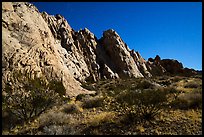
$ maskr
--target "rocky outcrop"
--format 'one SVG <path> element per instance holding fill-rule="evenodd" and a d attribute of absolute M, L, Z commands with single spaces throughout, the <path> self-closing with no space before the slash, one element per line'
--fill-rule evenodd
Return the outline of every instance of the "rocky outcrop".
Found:
<path fill-rule="evenodd" d="M 169 75 L 177 75 L 188 76 L 195 75 L 196 73 L 196 71 L 192 69 L 184 68 L 183 67 L 182 63 L 178 62 L 177 60 L 171 59 L 162 59 L 158 56 L 160 55 L 156 55 L 155 59 L 149 58 L 147 62 L 148 69 L 150 73 L 154 76 Z"/>
<path fill-rule="evenodd" d="M 148 71 L 147 67 L 146 63 L 147 63 L 145 59 L 143 58 L 142 57 L 139 53 L 140 52 L 136 52 L 133 50 L 131 50 L 130 53 L 134 60 L 136 65 L 137 65 L 139 70 L 143 75 L 143 76 L 147 77 L 151 77 L 153 75 Z"/>
<path fill-rule="evenodd" d="M 67 22 L 62 16 L 58 15 L 55 16 L 49 15 L 45 12 L 43 12 L 42 15 L 43 18 L 46 22 L 51 31 L 53 36 L 60 46 L 63 47 L 63 50 L 59 50 L 59 52 L 63 61 L 70 72 L 76 79 L 82 81 L 87 77 L 90 75 L 86 62 L 84 60 L 84 56 L 81 56 L 81 49 L 79 46 L 80 44 L 78 40 L 74 41 L 74 37 L 76 39 L 77 36 L 76 36 L 74 31 L 71 28 Z"/>
<path fill-rule="evenodd" d="M 94 93 L 81 88 L 81 83 L 74 79 L 62 56 L 68 56 L 67 52 L 55 38 L 52 33 L 48 25 L 42 17 L 38 10 L 32 4 L 26 3 L 17 2 L 9 3 L 3 2 L 2 5 L 2 52 L 2 63 L 3 61 L 2 70 L 2 85 L 4 88 L 4 84 L 8 82 L 12 79 L 11 74 L 14 70 L 20 70 L 23 72 L 40 75 L 45 75 L 47 79 L 52 79 L 61 80 L 66 89 L 67 96 L 75 96 L 81 93 Z"/>
<path fill-rule="evenodd" d="M 120 77 L 143 77 L 142 73 L 139 70 L 137 65 L 136 65 L 134 60 L 130 53 L 130 50 L 120 37 L 114 30 L 110 29 L 111 30 L 108 30 L 103 33 L 103 37 L 101 38 L 100 43 L 102 47 L 105 51 L 107 55 L 108 60 L 103 59 L 106 64 L 110 64 L 110 68 L 116 72 L 119 76 Z"/>
<path fill-rule="evenodd" d="M 168 59 L 164 59 L 160 61 L 161 65 L 165 68 L 166 72 L 167 72 L 171 74 L 177 74 L 182 73 L 183 69 L 183 67 L 182 63 L 181 63 L 176 60 Z"/>
<path fill-rule="evenodd" d="M 47 79 L 52 79 L 61 80 L 66 89 L 67 96 L 75 96 L 82 93 L 88 94 L 94 92 L 83 89 L 80 82 L 95 81 L 102 79 L 110 79 L 132 77 L 148 77 L 166 74 L 194 74 L 192 69 L 183 68 L 182 64 L 175 60 L 162 59 L 157 55 L 154 60 L 151 58 L 147 61 L 136 51 L 129 49 L 127 45 L 117 33 L 117 32 L 111 29 L 104 31 L 102 38 L 98 39 L 95 36 L 92 32 L 86 28 L 78 31 L 73 30 L 65 18 L 61 15 L 49 15 L 45 12 L 40 13 L 36 7 L 32 4 L 23 2 L 3 2 L 2 7 L 2 83 L 3 86 L 12 79 L 11 73 L 17 70 L 21 70 L 22 72 L 29 73 L 34 77 L 34 73 L 38 76 L 45 75 Z"/>
<path fill-rule="evenodd" d="M 161 58 L 157 55 L 154 59 L 150 58 L 148 60 L 146 63 L 147 68 L 148 72 L 150 72 L 152 76 L 160 76 L 165 74 L 166 72 L 165 68 L 161 65 L 160 60 L 161 62 Z"/>

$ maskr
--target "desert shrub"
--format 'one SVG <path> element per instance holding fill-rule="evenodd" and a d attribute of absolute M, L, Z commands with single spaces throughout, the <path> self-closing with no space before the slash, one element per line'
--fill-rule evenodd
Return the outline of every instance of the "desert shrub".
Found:
<path fill-rule="evenodd" d="M 76 128 L 72 125 L 76 122 L 72 115 L 66 114 L 62 112 L 58 112 L 52 110 L 39 116 L 38 121 L 39 125 L 39 129 L 36 132 L 36 134 L 41 135 L 62 135 L 77 134 Z"/>
<path fill-rule="evenodd" d="M 75 97 L 75 100 L 78 101 L 83 101 L 87 99 L 88 98 L 94 97 L 98 95 L 99 94 L 98 90 L 95 94 L 80 94 Z"/>
<path fill-rule="evenodd" d="M 40 135 L 73 135 L 78 134 L 75 128 L 76 127 L 74 127 L 70 125 L 47 125 L 49 126 L 45 126 L 43 129 L 43 132 L 40 133 Z"/>
<path fill-rule="evenodd" d="M 85 98 L 83 101 L 82 107 L 85 108 L 92 108 L 99 107 L 103 106 L 103 102 L 104 98 L 102 97 L 97 96 L 95 97 Z"/>
<path fill-rule="evenodd" d="M 145 90 L 139 90 L 123 92 L 121 95 L 116 98 L 117 102 L 124 104 L 125 103 L 127 104 L 128 108 L 131 108 L 130 112 L 135 114 L 135 116 L 143 118 L 148 120 L 153 118 L 158 114 L 160 113 L 162 109 L 167 103 L 167 95 L 168 93 L 161 89 L 149 89 Z"/>
<path fill-rule="evenodd" d="M 178 96 L 184 91 L 176 89 L 174 86 L 169 86 L 162 89 L 167 93 L 167 97 L 168 103 L 167 103 L 170 108 L 172 106 L 170 104 L 178 98 Z"/>
<path fill-rule="evenodd" d="M 6 83 L 5 88 L 2 90 L 6 93 L 3 96 L 3 106 L 4 106 L 2 111 L 5 111 L 12 114 L 17 120 L 18 121 L 22 122 L 26 122 L 37 116 L 38 116 L 48 109 L 52 107 L 55 103 L 57 103 L 61 101 L 61 99 L 58 92 L 59 90 L 57 89 L 53 90 L 44 77 L 39 77 L 31 78 L 29 74 L 25 74 L 18 72 L 13 72 L 13 80 L 10 82 L 13 84 Z M 60 89 L 63 91 L 61 91 L 63 94 L 64 90 L 65 89 Z M 15 85 L 15 87 L 14 88 L 10 85 Z M 58 82 L 53 82 L 56 83 Z"/>
<path fill-rule="evenodd" d="M 82 110 L 78 105 L 74 104 L 68 104 L 64 107 L 63 111 L 66 113 L 77 113 L 82 111 Z"/>
<path fill-rule="evenodd" d="M 39 116 L 38 120 L 39 126 L 43 127 L 46 126 L 56 124 L 56 125 L 61 124 L 65 124 L 70 123 L 72 118 L 71 116 L 66 114 L 62 112 L 57 112 L 56 114 L 56 111 L 51 111 L 46 113 L 45 113 Z"/>
<path fill-rule="evenodd" d="M 197 95 L 199 94 L 192 96 L 189 107 L 192 108 L 200 108 L 201 110 L 202 106 L 202 95 Z"/>
<path fill-rule="evenodd" d="M 153 83 L 152 85 L 151 81 L 147 80 L 142 80 L 137 86 L 137 88 L 141 89 L 145 89 L 152 88 L 153 87 Z"/>
<path fill-rule="evenodd" d="M 173 108 L 182 109 L 187 109 L 198 108 L 202 108 L 202 94 L 197 92 L 189 92 L 191 93 L 186 93 L 182 95 L 177 98 L 176 99 L 176 100 L 171 103 L 171 105 Z"/>
<path fill-rule="evenodd" d="M 198 88 L 200 86 L 199 83 L 197 83 L 193 81 L 189 82 L 183 87 L 186 88 Z"/>

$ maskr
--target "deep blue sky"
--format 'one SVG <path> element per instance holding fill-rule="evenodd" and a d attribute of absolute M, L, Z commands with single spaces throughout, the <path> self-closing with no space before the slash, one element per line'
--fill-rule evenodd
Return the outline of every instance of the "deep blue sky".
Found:
<path fill-rule="evenodd" d="M 163 59 L 167 58 L 171 59 L 175 59 L 183 63 L 184 68 L 185 67 L 201 70 L 202 68 L 202 2 L 32 2 L 38 8 L 40 12 L 45 11 L 50 15 L 60 14 L 65 17 L 72 28 L 77 31 L 81 28 L 87 28 L 96 35 L 97 39 L 101 38 L 103 31 L 111 28 L 115 30 L 129 47 L 129 48 L 139 52 L 143 58 L 147 60 L 150 57 L 154 58 L 158 54 Z"/>

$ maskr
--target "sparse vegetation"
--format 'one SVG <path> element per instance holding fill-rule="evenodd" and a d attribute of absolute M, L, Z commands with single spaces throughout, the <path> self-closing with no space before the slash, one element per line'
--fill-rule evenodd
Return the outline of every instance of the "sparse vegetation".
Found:
<path fill-rule="evenodd" d="M 104 98 L 99 96 L 95 97 L 84 98 L 82 106 L 84 108 L 92 108 L 99 107 L 103 106 L 103 102 Z"/>
<path fill-rule="evenodd" d="M 64 108 L 63 110 L 64 112 L 69 114 L 70 113 L 78 113 L 83 111 L 84 110 L 77 105 L 75 104 L 67 104 Z"/>
<path fill-rule="evenodd" d="M 59 90 L 53 88 L 52 82 L 56 84 L 54 86 L 58 87 L 62 87 L 63 86 L 60 82 L 52 81 L 51 80 L 51 85 L 47 82 L 45 78 L 41 77 L 35 77 L 34 79 L 29 76 L 29 74 L 23 74 L 19 72 L 13 72 L 13 81 L 11 81 L 12 84 L 7 83 L 4 89 L 3 89 L 5 94 L 3 96 L 2 94 L 3 103 L 2 101 L 3 107 L 2 111 L 8 115 L 4 117 L 3 118 L 4 125 L 6 125 L 10 128 L 16 124 L 17 123 L 27 122 L 38 116 L 50 108 L 55 104 L 59 102 L 61 99 L 59 95 L 61 95 L 65 93 L 65 89 L 64 88 L 60 88 Z M 7 120 L 11 118 L 15 120 L 10 123 L 7 123 Z M 13 89 L 11 85 L 18 85 L 19 83 L 19 86 L 14 88 Z"/>
<path fill-rule="evenodd" d="M 164 91 L 160 89 L 154 90 L 156 89 L 149 89 L 147 90 L 140 90 L 125 92 L 116 98 L 117 102 L 122 103 L 127 103 L 127 105 L 131 108 L 130 112 L 133 113 L 135 113 L 135 116 L 138 117 L 148 120 L 154 118 L 155 115 L 159 114 L 162 109 L 167 103 L 167 92 Z"/>
<path fill-rule="evenodd" d="M 28 123 L 20 128 L 16 126 L 14 129 L 10 130 L 10 134 L 20 134 L 57 135 L 103 135 L 166 135 L 177 135 L 202 134 L 202 114 L 201 116 L 202 108 L 202 84 L 201 79 L 193 77 L 194 78 L 186 77 L 157 77 L 150 79 L 140 78 L 107 80 L 99 81 L 96 83 L 87 83 L 85 84 L 88 89 L 97 90 L 97 94 L 93 95 L 88 95 L 80 94 L 75 99 L 63 103 L 62 105 L 53 107 L 52 109 L 48 109 L 34 119 L 30 124 Z M 197 86 L 192 87 L 192 86 L 185 88 L 186 84 L 187 86 L 196 81 Z M 54 91 L 61 88 L 55 88 L 51 86 L 47 86 Z M 161 83 L 166 81 L 168 84 Z M 2 134 L 6 134 L 5 130 Z M 57 92 L 58 96 L 61 93 Z"/>
<path fill-rule="evenodd" d="M 181 95 L 173 102 L 172 101 L 172 105 L 174 108 L 185 109 L 200 108 L 201 110 L 202 106 L 202 97 L 201 93 L 191 92 L 189 93 L 185 93 Z"/>
<path fill-rule="evenodd" d="M 144 80 L 141 81 L 137 86 L 137 88 L 142 89 L 148 89 L 153 87 L 153 86 L 152 82 L 144 79 Z"/>
<path fill-rule="evenodd" d="M 188 82 L 184 87 L 185 88 L 196 88 L 200 87 L 199 83 L 196 83 L 196 81 L 190 81 L 192 82 Z"/>
<path fill-rule="evenodd" d="M 85 122 L 87 124 L 93 126 L 97 126 L 103 123 L 109 123 L 113 122 L 113 120 L 115 116 L 114 112 L 103 112 L 101 113 L 100 113 L 97 115 L 92 116 L 87 118 Z"/>

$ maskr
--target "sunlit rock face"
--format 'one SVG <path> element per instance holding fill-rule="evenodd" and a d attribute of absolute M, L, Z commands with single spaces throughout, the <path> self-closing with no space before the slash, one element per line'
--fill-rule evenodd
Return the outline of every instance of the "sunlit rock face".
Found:
<path fill-rule="evenodd" d="M 11 73 L 18 69 L 23 72 L 30 73 L 33 78 L 34 74 L 38 76 L 44 75 L 48 79 L 54 79 L 62 81 L 62 82 L 66 89 L 67 96 L 75 96 L 82 93 L 88 94 L 95 92 L 85 90 L 80 86 L 81 82 L 92 81 L 97 81 L 101 79 L 111 79 L 133 77 L 148 77 L 166 74 L 175 74 L 179 73 L 184 74 L 191 74 L 192 70 L 183 68 L 182 64 L 174 60 L 161 60 L 159 56 L 156 56 L 155 59 L 150 59 L 147 61 L 136 51 L 128 49 L 128 46 L 117 33 L 117 32 L 112 29 L 107 30 L 103 32 L 103 36 L 98 40 L 93 33 L 86 28 L 77 31 L 73 30 L 65 18 L 61 15 L 49 15 L 45 12 L 40 13 L 36 7 L 32 4 L 24 2 L 2 2 L 2 85 L 8 82 L 12 79 Z"/>
<path fill-rule="evenodd" d="M 118 73 L 119 77 L 143 77 L 142 73 L 139 71 L 138 67 L 133 58 L 131 55 L 130 50 L 117 33 L 117 32 L 111 29 L 106 31 L 103 34 L 103 36 L 100 43 L 101 45 L 108 57 L 107 64 L 110 64 L 112 69 L 117 73 Z"/>
<path fill-rule="evenodd" d="M 11 3 L 3 2 L 2 5 L 2 70 L 3 74 L 2 79 L 2 84 L 4 87 L 4 83 L 9 82 L 12 78 L 10 74 L 16 70 L 22 70 L 20 72 L 31 73 L 31 75 L 37 74 L 38 76 L 43 75 L 48 79 L 52 79 L 61 80 L 63 84 L 66 89 L 66 95 L 71 96 L 75 96 L 82 93 L 92 93 L 86 90 L 81 87 L 81 83 L 76 80 L 73 76 L 65 61 L 64 62 L 64 57 L 68 56 L 67 50 L 62 47 L 60 42 L 54 37 L 48 24 L 41 15 L 41 14 L 36 7 L 29 3 L 15 2 Z M 64 25 L 68 30 L 68 25 Z"/>

